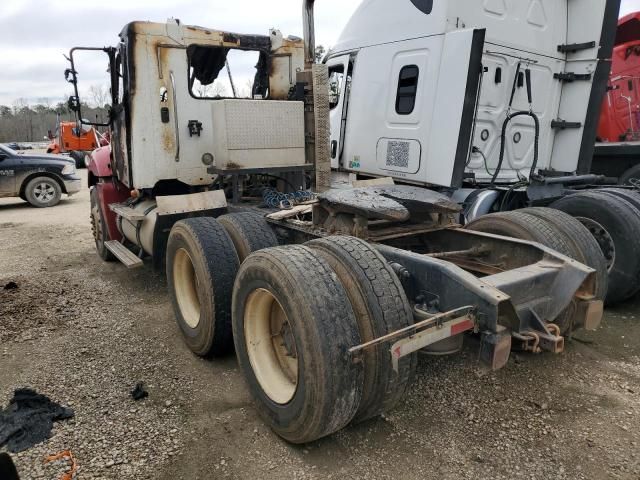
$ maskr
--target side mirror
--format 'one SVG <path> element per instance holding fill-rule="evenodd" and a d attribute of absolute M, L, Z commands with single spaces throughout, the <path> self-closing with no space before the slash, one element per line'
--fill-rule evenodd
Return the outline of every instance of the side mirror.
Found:
<path fill-rule="evenodd" d="M 76 72 L 70 68 L 66 68 L 64 72 L 65 80 L 70 83 L 75 84 L 76 82 L 76 78 L 77 72 Z"/>
<path fill-rule="evenodd" d="M 79 99 L 77 96 L 70 96 L 67 103 L 69 109 L 74 112 L 78 112 L 80 108 L 80 104 Z"/>
<path fill-rule="evenodd" d="M 7 154 L 3 153 L 0 153 L 0 161 L 2 161 L 7 158 Z"/>

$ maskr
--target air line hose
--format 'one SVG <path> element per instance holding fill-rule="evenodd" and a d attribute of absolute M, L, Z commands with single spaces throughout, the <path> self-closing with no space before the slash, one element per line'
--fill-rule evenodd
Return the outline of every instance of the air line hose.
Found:
<path fill-rule="evenodd" d="M 493 186 L 501 170 L 504 160 L 506 141 L 506 131 L 508 126 L 512 119 L 521 116 L 528 116 L 532 118 L 535 126 L 534 145 L 534 157 L 530 171 L 529 178 L 532 178 L 537 167 L 539 155 L 540 122 L 537 115 L 533 112 L 532 97 L 531 70 L 528 67 L 525 71 L 527 94 L 529 105 L 529 111 L 525 110 L 509 113 L 514 99 L 516 87 L 518 80 L 521 65 L 518 63 L 512 89 L 511 96 L 508 108 L 508 115 L 503 123 L 501 135 L 501 143 L 499 161 L 491 181 L 491 185 Z"/>

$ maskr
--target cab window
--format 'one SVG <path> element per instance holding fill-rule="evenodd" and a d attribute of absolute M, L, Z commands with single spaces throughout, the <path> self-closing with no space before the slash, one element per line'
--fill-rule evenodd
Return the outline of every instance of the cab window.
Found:
<path fill-rule="evenodd" d="M 396 113 L 400 115 L 408 115 L 413 112 L 415 105 L 419 75 L 419 67 L 415 65 L 409 65 L 403 67 L 400 71 L 399 75 L 396 100 Z"/>

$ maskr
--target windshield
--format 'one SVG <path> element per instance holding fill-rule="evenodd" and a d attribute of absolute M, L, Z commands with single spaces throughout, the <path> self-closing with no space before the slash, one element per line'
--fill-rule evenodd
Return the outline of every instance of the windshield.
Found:
<path fill-rule="evenodd" d="M 1 151 L 9 155 L 17 155 L 17 152 L 14 150 L 3 144 L 0 144 L 0 151 Z"/>

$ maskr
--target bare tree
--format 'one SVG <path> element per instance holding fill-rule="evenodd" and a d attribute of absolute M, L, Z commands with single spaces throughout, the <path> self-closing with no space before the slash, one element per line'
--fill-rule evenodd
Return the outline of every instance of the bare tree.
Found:
<path fill-rule="evenodd" d="M 253 93 L 253 80 L 248 78 L 243 83 L 239 88 L 237 86 L 237 97 L 240 98 L 253 98 L 252 91 Z"/>
<path fill-rule="evenodd" d="M 194 86 L 194 92 L 197 96 L 205 98 L 220 97 L 227 97 L 227 91 L 226 86 L 217 81 L 212 84 L 206 85 L 200 85 Z"/>
<path fill-rule="evenodd" d="M 38 104 L 43 105 L 48 109 L 51 109 L 52 105 L 52 99 L 48 97 L 41 97 L 37 99 Z"/>
<path fill-rule="evenodd" d="M 75 117 L 67 108 L 64 102 L 56 104 L 45 99 L 38 99 L 38 103 L 31 106 L 26 98 L 20 98 L 13 102 L 11 107 L 0 104 L 0 143 L 15 141 L 19 142 L 42 141 L 49 130 L 54 131 L 58 120 L 65 121 L 74 121 Z M 95 109 L 83 104 L 83 113 L 88 118 L 93 118 L 97 116 L 102 119 L 106 118 L 107 112 L 104 108 Z M 51 102 L 51 106 L 46 105 Z M 61 117 L 57 118 L 59 113 Z"/>
<path fill-rule="evenodd" d="M 103 85 L 91 85 L 88 90 L 89 98 L 90 96 L 91 106 L 95 108 L 102 108 L 109 103 L 109 90 L 107 86 Z"/>
<path fill-rule="evenodd" d="M 253 79 L 249 78 L 247 78 L 245 82 L 245 85 L 242 91 L 241 97 L 252 98 L 253 88 L 254 83 Z"/>
<path fill-rule="evenodd" d="M 322 45 L 318 45 L 315 49 L 315 59 L 316 63 L 322 63 L 322 61 L 325 55 L 326 51 L 325 47 Z"/>
<path fill-rule="evenodd" d="M 18 114 L 23 110 L 28 107 L 29 104 L 27 99 L 23 97 L 21 97 L 16 99 L 13 103 L 13 107 L 14 115 Z"/>

